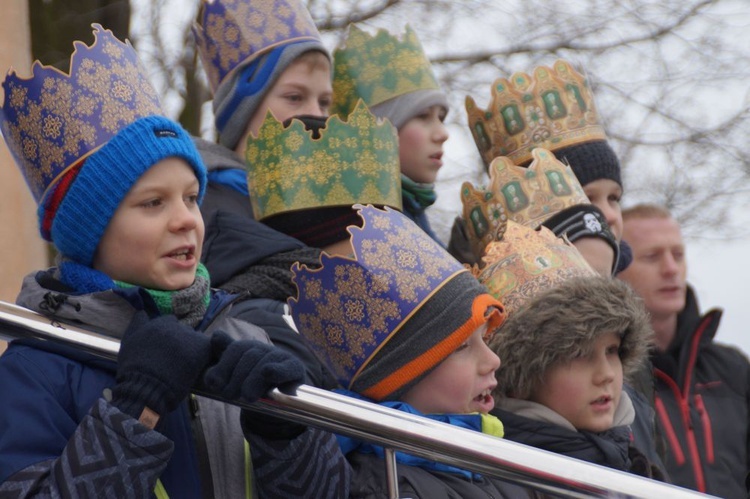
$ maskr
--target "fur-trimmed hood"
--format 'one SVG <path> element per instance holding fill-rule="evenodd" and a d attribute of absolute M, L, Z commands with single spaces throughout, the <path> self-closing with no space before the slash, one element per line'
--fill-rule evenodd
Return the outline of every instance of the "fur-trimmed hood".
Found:
<path fill-rule="evenodd" d="M 649 348 L 653 340 L 653 334 L 648 315 L 641 300 L 624 282 L 606 277 L 590 276 L 573 278 L 551 289 L 542 292 L 509 316 L 503 325 L 489 342 L 490 347 L 498 354 L 502 363 L 496 374 L 498 386 L 495 392 L 498 397 L 511 395 L 517 398 L 528 398 L 536 384 L 541 382 L 545 372 L 553 366 L 568 361 L 585 354 L 599 335 L 610 332 L 620 334 L 622 338 L 620 355 L 625 379 L 637 371 L 647 357 Z"/>

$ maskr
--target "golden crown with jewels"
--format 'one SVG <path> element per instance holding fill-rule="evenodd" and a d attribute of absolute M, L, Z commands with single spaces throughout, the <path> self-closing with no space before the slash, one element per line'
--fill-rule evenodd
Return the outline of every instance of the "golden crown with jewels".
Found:
<path fill-rule="evenodd" d="M 313 208 L 345 206 L 361 203 L 394 207 L 400 211 L 402 207 L 398 136 L 395 128 L 387 120 L 378 120 L 360 100 L 346 122 L 334 115 L 327 119 L 325 128 L 320 130 L 320 138 L 314 139 L 301 121 L 295 120 L 286 128 L 269 113 L 261 126 L 257 137 L 250 135 L 246 152 L 249 191 L 255 217 L 261 220 L 276 214 Z"/>
<path fill-rule="evenodd" d="M 557 237 L 548 229 L 542 226 L 535 230 L 509 220 L 501 240 L 492 242 L 487 246 L 484 258 L 486 265 L 480 272 L 475 266 L 473 270 L 479 281 L 488 288 L 490 294 L 502 302 L 506 309 L 506 313 L 510 315 L 539 293 L 551 288 L 573 277 L 598 275 L 590 266 L 576 248 L 568 241 Z"/>
<path fill-rule="evenodd" d="M 509 79 L 499 78 L 492 84 L 490 104 L 486 110 L 478 107 L 472 97 L 467 96 L 465 102 L 470 129 L 483 160 L 488 165 L 498 156 L 507 156 L 514 164 L 523 165 L 532 159 L 532 150 L 539 147 L 551 150 L 596 140 L 606 140 L 605 130 L 600 124 L 591 89 L 587 78 L 575 70 L 570 63 L 558 59 L 552 67 L 540 66 L 534 69 L 532 75 L 521 72 L 515 73 Z"/>
<path fill-rule="evenodd" d="M 334 51 L 333 101 L 330 114 L 348 115 L 361 98 L 370 108 L 398 96 L 420 90 L 439 89 L 438 83 L 433 73 L 431 65 L 415 32 L 407 25 L 401 40 L 382 28 L 372 35 L 350 24 L 348 36 L 343 47 Z"/>
<path fill-rule="evenodd" d="M 321 41 L 319 32 L 309 12 L 303 3 L 297 0 L 202 0 L 197 22 L 192 26 L 199 53 L 213 91 L 238 67 L 278 46 L 301 41 Z"/>
<path fill-rule="evenodd" d="M 532 153 L 533 160 L 529 167 L 521 167 L 514 165 L 508 157 L 496 157 L 489 166 L 490 183 L 487 188 L 477 187 L 468 182 L 462 183 L 461 194 L 464 219 L 467 223 L 469 241 L 475 256 L 480 257 L 489 243 L 502 237 L 506 219 L 534 229 L 553 215 L 568 207 L 590 203 L 571 168 L 557 160 L 551 152 L 537 147 Z"/>

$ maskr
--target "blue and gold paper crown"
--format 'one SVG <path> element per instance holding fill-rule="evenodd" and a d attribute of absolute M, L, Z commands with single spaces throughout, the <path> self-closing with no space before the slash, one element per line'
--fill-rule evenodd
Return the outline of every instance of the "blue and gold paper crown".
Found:
<path fill-rule="evenodd" d="M 347 115 L 353 110 L 360 97 L 370 108 L 393 98 L 419 90 L 440 89 L 429 61 L 415 32 L 407 25 L 402 40 L 381 29 L 373 36 L 351 24 L 344 47 L 334 50 L 333 101 L 331 107 L 331 114 Z"/>
<path fill-rule="evenodd" d="M 467 95 L 465 103 L 470 130 L 485 164 L 489 165 L 495 157 L 508 156 L 514 164 L 522 165 L 531 160 L 532 150 L 539 147 L 554 151 L 560 148 L 597 140 L 606 140 L 606 135 L 600 123 L 589 82 L 566 61 L 558 59 L 552 67 L 542 66 L 535 68 L 531 76 L 522 72 L 514 73 L 510 79 L 500 78 L 493 82 L 491 102 L 486 110 L 479 108 L 471 97 Z"/>
<path fill-rule="evenodd" d="M 197 22 L 193 27 L 198 49 L 212 89 L 215 93 L 219 86 L 238 66 L 259 56 L 280 45 L 307 40 L 322 42 L 317 28 L 306 7 L 299 0 L 202 0 Z"/>
<path fill-rule="evenodd" d="M 394 127 L 385 120 L 378 120 L 360 101 L 346 122 L 337 116 L 330 116 L 318 139 L 313 139 L 311 131 L 306 130 L 302 121 L 293 119 L 287 129 L 269 113 L 260 128 L 257 137 L 249 135 L 246 153 L 248 173 L 248 186 L 254 214 L 258 221 L 280 213 L 314 208 L 350 206 L 359 203 L 393 207 L 401 210 L 402 206 L 398 136 Z"/>
<path fill-rule="evenodd" d="M 382 210 L 369 206 L 356 205 L 363 222 L 363 227 L 349 227 L 354 254 L 351 258 L 323 254 L 321 258 L 322 267 L 313 271 L 296 263 L 292 268 L 298 298 L 289 300 L 294 320 L 318 356 L 335 371 L 334 374 L 343 387 L 351 388 L 359 375 L 378 352 L 435 293 L 458 275 L 469 271 L 448 254 L 442 247 L 402 214 L 388 208 Z"/>
<path fill-rule="evenodd" d="M 15 160 L 21 169 L 33 195 L 38 204 L 44 200 L 46 195 L 66 171 L 90 155 L 116 135 L 120 130 L 143 117 L 163 114 L 156 92 L 149 82 L 147 74 L 130 42 L 120 42 L 111 32 L 94 23 L 95 42 L 90 46 L 75 41 L 68 74 L 34 61 L 31 78 L 21 78 L 11 68 L 3 84 L 5 98 L 2 107 L 2 133 Z"/>
<path fill-rule="evenodd" d="M 528 168 L 514 165 L 508 157 L 496 157 L 489 166 L 490 183 L 487 188 L 478 188 L 467 182 L 463 182 L 461 190 L 461 198 L 463 205 L 463 215 L 468 227 L 468 238 L 473 251 L 479 257 L 490 242 L 500 239 L 505 226 L 504 221 L 510 220 L 534 229 L 555 214 L 571 206 L 590 203 L 586 195 L 571 168 L 557 160 L 551 152 L 537 147 L 532 154 L 533 160 Z"/>

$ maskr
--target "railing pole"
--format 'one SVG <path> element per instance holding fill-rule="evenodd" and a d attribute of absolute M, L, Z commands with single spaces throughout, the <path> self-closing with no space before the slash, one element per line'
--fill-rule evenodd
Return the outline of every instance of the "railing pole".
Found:
<path fill-rule="evenodd" d="M 388 495 L 389 499 L 399 499 L 398 477 L 397 470 L 396 451 L 392 448 L 389 447 L 384 449 L 384 459 L 386 468 L 386 472 L 388 489 Z"/>

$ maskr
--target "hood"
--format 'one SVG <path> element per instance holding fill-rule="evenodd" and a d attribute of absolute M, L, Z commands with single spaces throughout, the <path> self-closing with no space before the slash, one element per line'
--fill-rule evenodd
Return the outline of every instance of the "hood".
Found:
<path fill-rule="evenodd" d="M 212 277 L 212 285 L 220 287 L 235 276 L 244 272 L 251 267 L 274 255 L 307 248 L 302 242 L 275 230 L 253 219 L 223 211 L 215 211 L 206 224 L 206 231 L 202 255 L 202 260 Z M 291 267 L 292 261 L 286 271 Z"/>
<path fill-rule="evenodd" d="M 214 143 L 197 137 L 193 137 L 193 141 L 206 167 L 209 172 L 224 169 L 239 169 L 245 172 L 245 165 L 240 157 L 235 154 L 236 153 L 220 144 Z"/>

